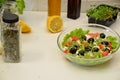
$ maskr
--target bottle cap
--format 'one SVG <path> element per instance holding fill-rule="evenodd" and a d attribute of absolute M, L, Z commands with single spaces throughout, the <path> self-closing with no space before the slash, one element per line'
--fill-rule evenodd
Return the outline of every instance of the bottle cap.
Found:
<path fill-rule="evenodd" d="M 4 14 L 2 18 L 3 22 L 10 23 L 14 23 L 18 21 L 19 19 L 18 15 L 9 13 L 8 14 Z"/>

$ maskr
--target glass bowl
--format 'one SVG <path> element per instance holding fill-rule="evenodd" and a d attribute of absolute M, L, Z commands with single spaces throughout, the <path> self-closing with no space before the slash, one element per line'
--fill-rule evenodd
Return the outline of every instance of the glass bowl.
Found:
<path fill-rule="evenodd" d="M 57 39 L 57 43 L 60 50 L 63 55 L 64 56 L 70 61 L 81 65 L 90 66 L 96 65 L 104 63 L 108 61 L 114 56 L 115 52 L 119 49 L 120 45 L 120 37 L 116 32 L 109 28 L 105 26 L 97 24 L 80 24 L 82 25 L 71 27 L 69 27 L 61 32 L 58 37 Z M 70 49 L 65 46 L 63 48 L 63 42 L 64 44 L 63 40 L 65 40 L 64 38 L 66 35 L 67 33 L 67 35 L 70 34 L 71 30 L 72 31 L 76 29 L 80 29 L 85 30 L 87 31 L 88 29 L 89 33 L 98 33 L 100 38 L 100 33 L 104 33 L 106 37 L 107 36 L 114 36 L 116 39 L 117 45 L 115 50 L 113 52 L 111 49 L 110 53 L 104 56 L 103 57 L 103 52 L 102 51 L 100 55 L 102 55 L 101 57 L 95 57 L 95 55 L 92 55 L 92 57 L 85 57 L 86 53 L 84 53 L 84 55 L 78 55 L 79 51 L 81 47 L 78 48 L 78 52 L 77 50 L 75 54 L 74 53 L 74 49 L 73 52 L 70 52 Z M 93 48 L 93 46 L 91 50 L 87 52 L 87 55 L 89 53 L 91 54 Z M 81 41 L 78 42 L 79 44 L 83 46 L 84 45 L 80 43 L 83 41 L 79 42 Z M 97 46 L 99 50 L 99 52 L 103 50 L 99 49 L 101 48 Z M 73 35 L 71 36 L 74 36 L 74 32 L 72 33 Z M 74 38 L 74 42 L 75 40 L 77 38 Z M 88 44 L 88 39 L 86 40 L 87 42 Z M 96 44 L 95 40 L 94 43 L 95 44 Z M 104 42 L 104 39 L 100 39 L 103 40 Z M 84 48 L 83 50 L 85 50 L 85 47 Z M 70 44 L 69 41 L 68 44 Z M 79 46 L 78 44 L 76 45 Z M 83 51 L 85 52 L 86 52 L 87 51 Z M 68 37 L 70 37 L 69 35 Z M 88 36 L 87 38 L 89 38 Z M 79 40 L 79 38 L 77 39 Z M 109 43 L 111 43 L 110 41 Z M 106 46 L 105 44 L 104 46 Z M 109 49 L 110 51 L 110 48 Z"/>

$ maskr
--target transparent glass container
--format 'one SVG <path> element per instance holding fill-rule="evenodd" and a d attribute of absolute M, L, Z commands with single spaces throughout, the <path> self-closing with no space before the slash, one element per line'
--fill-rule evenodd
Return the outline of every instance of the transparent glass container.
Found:
<path fill-rule="evenodd" d="M 18 11 L 17 4 L 15 1 L 6 1 L 6 2 L 2 4 L 1 10 L 1 14 L 9 13 L 13 13 L 18 15 Z"/>
<path fill-rule="evenodd" d="M 48 16 L 58 15 L 59 17 L 61 14 L 61 0 L 48 0 Z"/>
<path fill-rule="evenodd" d="M 70 61 L 74 63 L 86 66 L 93 66 L 105 63 L 106 62 L 107 62 L 113 58 L 117 52 L 120 46 L 120 45 L 119 41 L 120 43 L 120 38 L 119 34 L 110 28 L 102 25 L 96 24 L 81 24 L 76 26 L 70 27 L 66 29 L 60 33 L 57 39 L 57 44 L 59 48 L 62 55 Z M 68 35 L 67 37 L 69 37 L 69 33 L 70 35 L 71 31 L 79 29 L 80 28 L 84 30 L 88 30 L 92 33 L 97 33 L 95 32 L 102 33 L 103 33 L 107 36 L 111 35 L 112 36 L 116 37 L 116 39 L 118 43 L 118 45 L 115 51 L 114 51 L 109 55 L 99 58 L 86 58 L 77 56 L 72 54 L 66 53 L 65 52 L 62 43 L 63 45 L 63 40 L 67 40 L 65 38 L 66 35 Z M 72 37 L 74 34 L 73 32 L 73 34 Z M 84 45 L 83 43 L 82 45 Z"/>
<path fill-rule="evenodd" d="M 19 24 L 18 20 L 19 22 L 19 18 L 16 14 L 12 14 L 10 13 L 8 14 L 4 14 L 2 18 L 1 29 L 1 41 L 3 49 L 3 57 L 5 62 L 14 63 L 21 61 L 20 60 L 20 28 Z"/>

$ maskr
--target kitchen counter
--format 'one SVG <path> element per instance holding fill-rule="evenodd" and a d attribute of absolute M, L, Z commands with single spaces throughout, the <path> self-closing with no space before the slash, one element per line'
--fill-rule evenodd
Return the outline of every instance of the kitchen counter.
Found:
<path fill-rule="evenodd" d="M 116 54 L 112 60 L 104 64 L 97 66 L 91 67 L 87 67 L 74 64 L 70 62 L 61 54 L 59 49 L 57 46 L 57 37 L 59 34 L 60 33 L 53 34 L 48 31 L 46 27 L 47 13 L 48 12 L 39 12 L 25 11 L 23 15 L 20 15 L 20 19 L 24 20 L 25 22 L 31 26 L 32 30 L 32 32 L 27 34 L 22 34 L 21 37 L 22 37 L 21 42 L 22 43 L 21 50 L 21 62 L 19 63 L 4 63 L 1 55 L 0 58 L 0 80 L 114 80 L 120 80 L 120 75 L 119 77 L 120 71 L 120 48 L 116 53 Z M 73 27 L 76 25 L 83 24 L 87 23 L 87 18 L 85 13 L 81 13 L 80 19 L 74 20 L 66 18 L 66 13 L 62 13 L 62 15 L 61 15 L 64 21 L 64 29 L 68 27 Z M 110 27 L 120 34 L 119 32 L 120 30 L 120 24 L 119 15 L 118 18 L 114 24 Z"/>

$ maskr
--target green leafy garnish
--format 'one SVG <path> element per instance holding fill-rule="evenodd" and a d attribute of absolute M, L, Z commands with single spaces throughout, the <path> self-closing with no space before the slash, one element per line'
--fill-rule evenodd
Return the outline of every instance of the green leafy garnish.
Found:
<path fill-rule="evenodd" d="M 84 30 L 81 28 L 77 28 L 79 29 L 76 29 L 72 31 L 68 34 L 66 34 L 63 40 L 62 45 L 63 47 L 64 45 L 64 43 L 68 41 L 68 39 L 72 36 L 79 36 L 79 37 L 83 36 L 89 32 L 89 30 Z"/>
<path fill-rule="evenodd" d="M 18 10 L 20 14 L 23 14 L 23 11 L 25 7 L 25 3 L 24 0 L 16 0 Z"/>
<path fill-rule="evenodd" d="M 25 7 L 25 3 L 24 0 L 16 0 L 18 10 L 19 14 L 23 14 L 23 11 Z M 0 0 L 0 9 L 2 6 L 2 4 L 8 1 L 13 1 L 11 0 Z M 14 11 L 14 10 L 13 9 L 13 11 Z"/>
<path fill-rule="evenodd" d="M 1 8 L 3 3 L 7 1 L 5 0 L 0 0 L 0 8 Z"/>
<path fill-rule="evenodd" d="M 93 53 L 95 58 L 100 58 L 100 53 L 99 52 L 95 52 Z"/>
<path fill-rule="evenodd" d="M 90 53 L 85 53 L 84 56 L 84 58 L 90 58 Z"/>
<path fill-rule="evenodd" d="M 116 41 L 117 41 L 117 38 L 112 36 L 107 36 L 106 39 L 111 42 Z"/>
<path fill-rule="evenodd" d="M 0 0 L 0 3 L 2 3 L 6 1 L 7 0 Z"/>
<path fill-rule="evenodd" d="M 116 16 L 118 12 L 118 9 L 116 9 L 112 7 L 104 5 L 100 5 L 100 6 L 94 8 L 90 8 L 87 12 L 87 16 L 91 17 L 96 18 L 97 21 L 98 19 L 101 20 L 105 20 L 111 18 L 112 20 L 113 16 Z"/>
<path fill-rule="evenodd" d="M 89 32 L 89 30 L 84 30 L 81 28 L 77 29 L 76 29 L 70 32 L 70 35 L 73 36 L 83 36 Z"/>
<path fill-rule="evenodd" d="M 96 43 L 99 44 L 103 41 L 101 40 L 103 39 L 99 38 L 97 40 L 96 38 Z"/>
<path fill-rule="evenodd" d="M 117 38 L 113 36 L 107 36 L 106 38 L 108 41 L 112 43 L 112 44 L 113 51 L 117 51 L 115 50 L 117 49 L 119 45 L 117 41 Z"/>

